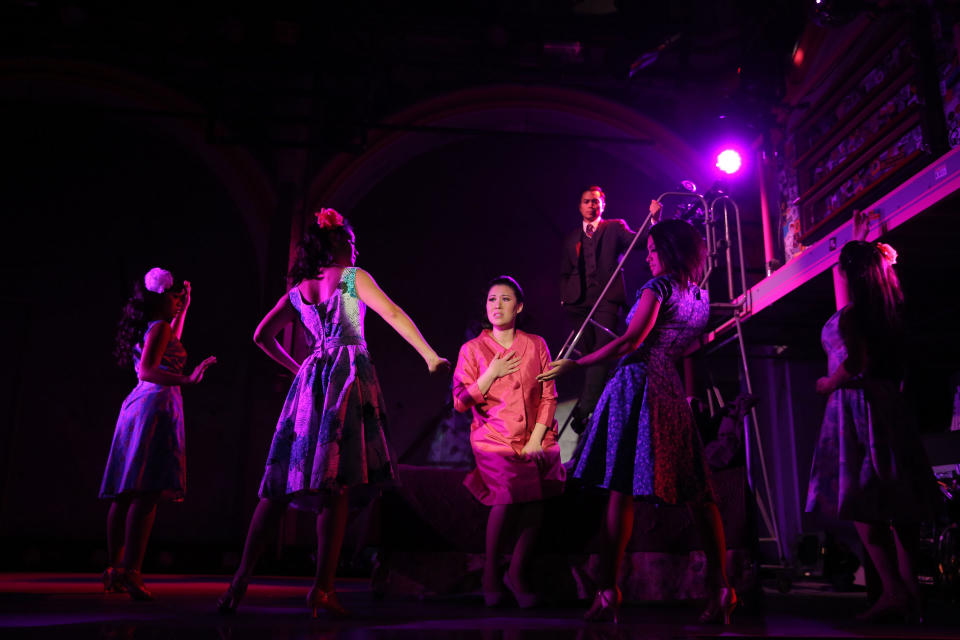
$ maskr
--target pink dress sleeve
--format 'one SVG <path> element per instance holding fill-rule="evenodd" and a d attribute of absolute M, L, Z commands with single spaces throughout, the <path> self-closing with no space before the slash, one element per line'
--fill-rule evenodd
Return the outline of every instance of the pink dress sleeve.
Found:
<path fill-rule="evenodd" d="M 536 423 L 543 424 L 550 428 L 553 424 L 557 402 L 557 396 L 555 380 L 552 380 L 540 383 L 541 390 L 539 406 L 537 413 Z M 549 353 L 548 347 L 543 339 L 538 337 L 538 339 L 534 340 L 536 347 L 536 355 L 539 360 L 539 373 L 543 373 L 551 359 Z"/>
<path fill-rule="evenodd" d="M 477 355 L 469 342 L 461 347 L 453 377 L 453 401 L 455 410 L 459 412 L 465 412 L 475 405 L 484 402 L 484 396 L 479 390 L 477 379 L 480 374 L 477 364 Z"/>

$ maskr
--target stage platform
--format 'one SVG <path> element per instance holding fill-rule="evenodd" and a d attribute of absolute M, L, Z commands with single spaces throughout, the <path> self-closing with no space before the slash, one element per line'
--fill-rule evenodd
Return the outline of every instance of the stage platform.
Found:
<path fill-rule="evenodd" d="M 344 605 L 354 613 L 347 620 L 309 619 L 304 603 L 309 578 L 257 578 L 235 616 L 220 616 L 215 611 L 216 598 L 227 586 L 227 576 L 146 575 L 157 599 L 148 603 L 133 602 L 124 594 L 103 595 L 98 575 L 32 573 L 28 574 L 0 574 L 0 638 L 134 639 L 138 638 L 190 640 L 194 638 L 230 639 L 263 638 L 384 639 L 397 640 L 420 638 L 471 640 L 538 638 L 557 640 L 640 638 L 669 639 L 727 637 L 826 638 L 889 638 L 954 639 L 960 636 L 960 621 L 955 606 L 932 601 L 925 626 L 857 624 L 852 616 L 866 607 L 864 594 L 837 594 L 813 584 L 799 584 L 790 594 L 766 593 L 764 613 L 738 611 L 730 627 L 694 624 L 699 608 L 696 602 L 673 605 L 633 603 L 623 609 L 620 625 L 585 623 L 581 618 L 587 604 L 578 602 L 524 611 L 515 608 L 485 609 L 478 595 L 446 599 L 376 599 L 365 580 L 340 581 L 337 587 Z"/>

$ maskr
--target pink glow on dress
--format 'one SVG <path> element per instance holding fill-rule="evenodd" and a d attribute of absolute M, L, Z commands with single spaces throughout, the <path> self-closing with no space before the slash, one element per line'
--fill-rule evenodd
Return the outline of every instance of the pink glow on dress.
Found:
<path fill-rule="evenodd" d="M 462 412 L 473 410 L 470 441 L 478 466 L 465 477 L 464 484 L 483 504 L 490 505 L 535 501 L 562 493 L 566 473 L 560 462 L 560 449 L 557 443 L 557 426 L 554 417 L 557 399 L 554 381 L 539 383 L 536 378 L 546 367 L 550 359 L 546 343 L 541 337 L 517 330 L 514 342 L 507 350 L 494 340 L 490 331 L 486 329 L 481 335 L 462 345 L 454 375 L 453 396 L 455 410 Z M 515 351 L 521 358 L 520 368 L 516 372 L 495 380 L 485 395 L 481 394 L 476 381 L 496 354 Z M 519 454 L 538 422 L 548 427 L 542 441 L 545 456 L 540 462 Z"/>

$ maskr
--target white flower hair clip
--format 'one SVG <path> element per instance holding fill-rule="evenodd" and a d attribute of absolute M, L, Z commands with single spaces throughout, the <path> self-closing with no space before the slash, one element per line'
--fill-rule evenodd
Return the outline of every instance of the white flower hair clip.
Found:
<path fill-rule="evenodd" d="M 158 267 L 153 267 L 144 277 L 144 281 L 146 289 L 157 294 L 162 294 L 173 286 L 174 280 L 172 273 L 165 269 Z"/>

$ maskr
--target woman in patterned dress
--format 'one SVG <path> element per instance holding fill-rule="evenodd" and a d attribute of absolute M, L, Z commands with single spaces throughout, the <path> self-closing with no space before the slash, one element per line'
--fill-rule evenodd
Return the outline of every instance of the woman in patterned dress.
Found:
<path fill-rule="evenodd" d="M 152 596 L 142 581 L 140 571 L 159 500 L 183 501 L 186 486 L 183 411 L 180 386 L 200 383 L 207 367 L 217 361 L 212 357 L 205 359 L 188 375 L 183 374 L 187 354 L 180 340 L 190 299 L 190 282 L 176 281 L 169 271 L 155 267 L 147 273 L 143 282 L 136 282 L 133 296 L 127 301 L 119 327 L 114 352 L 119 365 L 133 364 L 138 376 L 138 384 L 125 399 L 118 418 L 99 496 L 111 501 L 107 520 L 109 565 L 102 576 L 106 592 L 127 592 L 136 600 L 151 600 Z"/>
<path fill-rule="evenodd" d="M 510 521 L 516 522 L 518 531 L 509 568 L 502 580 L 522 608 L 533 606 L 537 600 L 525 577 L 526 561 L 539 532 L 543 511 L 542 499 L 562 493 L 565 475 L 556 438 L 556 392 L 554 382 L 540 382 L 536 379 L 550 360 L 546 343 L 541 337 L 516 329 L 517 316 L 523 310 L 523 293 L 518 283 L 510 276 L 501 276 L 488 283 L 486 299 L 486 330 L 461 347 L 453 381 L 453 400 L 456 411 L 473 413 L 470 439 L 477 467 L 465 477 L 464 484 L 479 501 L 491 507 L 486 527 L 485 560 L 482 583 L 485 605 L 496 606 L 503 598 L 498 566 L 499 553 L 505 525 Z"/>
<path fill-rule="evenodd" d="M 345 219 L 332 209 L 322 209 L 297 248 L 297 257 L 289 276 L 294 286 L 277 302 L 256 328 L 253 341 L 273 360 L 295 374 L 274 433 L 259 494 L 260 500 L 251 520 L 241 562 L 226 593 L 219 599 L 218 608 L 223 614 L 234 611 L 241 600 L 270 530 L 277 528 L 288 506 L 317 512 L 318 549 L 316 578 L 306 600 L 315 617 L 320 609 L 335 615 L 345 615 L 334 590 L 334 577 L 348 517 L 348 495 L 351 488 L 390 484 L 397 475 L 387 436 L 383 398 L 364 338 L 363 324 L 366 307 L 373 309 L 421 355 L 431 373 L 450 368 L 447 360 L 437 355 L 405 312 L 389 299 L 367 272 L 354 266 L 357 255 L 354 233 Z M 299 363 L 275 339 L 285 325 L 301 321 L 315 350 Z"/>
<path fill-rule="evenodd" d="M 902 316 L 903 297 L 893 265 L 897 255 L 889 245 L 856 240 L 844 244 L 839 257 L 839 270 L 844 287 L 840 297 L 846 304 L 827 321 L 822 330 L 822 344 L 827 354 L 829 375 L 816 380 L 817 392 L 829 396 L 811 469 L 806 510 L 852 521 L 881 579 L 882 593 L 876 603 L 859 618 L 868 621 L 920 615 L 920 596 L 910 554 L 918 539 L 916 524 L 931 514 L 937 495 L 931 468 L 899 388 L 904 369 L 905 337 Z M 865 238 L 868 230 L 866 214 L 855 214 L 854 237 Z"/>
<path fill-rule="evenodd" d="M 648 263 L 654 278 L 643 285 L 640 296 L 628 316 L 628 329 L 623 335 L 600 349 L 577 360 L 563 359 L 550 363 L 553 368 L 539 378 L 549 380 L 577 367 L 622 357 L 606 386 L 592 418 L 574 476 L 610 491 L 604 526 L 605 542 L 601 552 L 599 590 L 585 617 L 589 620 L 616 620 L 622 597 L 617 584 L 619 568 L 632 532 L 634 498 L 647 497 L 671 504 L 687 503 L 691 508 L 706 552 L 708 604 L 700 618 L 702 622 L 727 622 L 737 599 L 727 577 L 725 565 L 725 538 L 699 436 L 675 363 L 705 328 L 709 314 L 708 295 L 695 284 L 703 268 L 705 253 L 702 237 L 689 223 L 672 219 L 653 226 L 647 241 Z"/>

